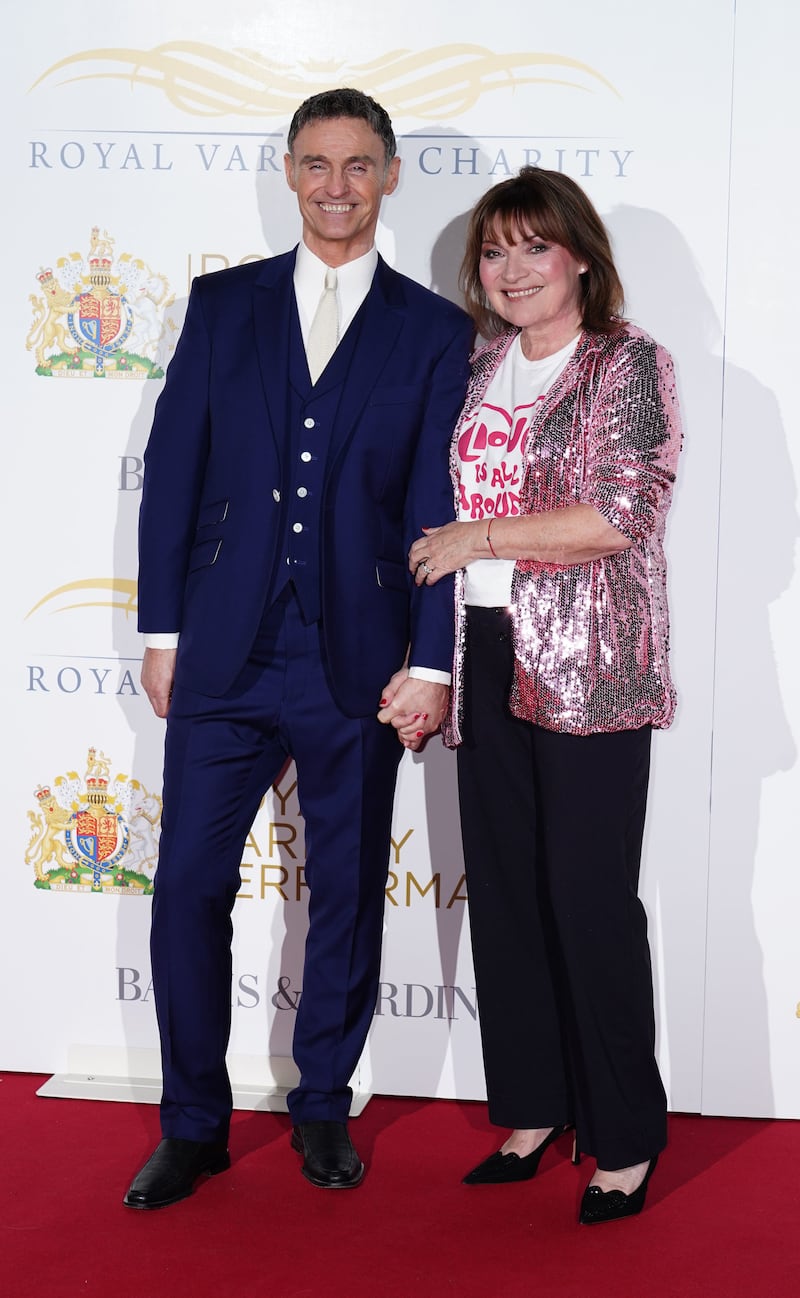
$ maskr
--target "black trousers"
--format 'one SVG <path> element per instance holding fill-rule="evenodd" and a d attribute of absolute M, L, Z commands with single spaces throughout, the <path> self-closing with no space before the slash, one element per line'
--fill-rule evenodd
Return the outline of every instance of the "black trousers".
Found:
<path fill-rule="evenodd" d="M 651 728 L 581 736 L 553 732 L 512 717 L 507 704 L 513 664 L 510 615 L 506 609 L 468 609 L 464 741 L 458 752 L 458 777 L 472 939 L 490 1117 L 500 1127 L 531 1128 L 575 1122 L 579 1147 L 607 1171 L 646 1161 L 666 1144 L 666 1097 L 655 1060 L 652 979 L 645 913 L 637 894 L 649 772 Z"/>

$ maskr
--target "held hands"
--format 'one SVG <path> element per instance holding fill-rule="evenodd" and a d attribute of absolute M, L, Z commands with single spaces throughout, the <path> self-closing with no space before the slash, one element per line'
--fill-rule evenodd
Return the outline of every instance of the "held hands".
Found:
<path fill-rule="evenodd" d="M 163 649 L 145 648 L 141 673 L 141 684 L 150 701 L 156 715 L 162 718 L 166 717 L 171 699 L 177 653 L 176 649 Z"/>
<path fill-rule="evenodd" d="M 409 677 L 407 668 L 403 668 L 394 674 L 382 693 L 380 710 L 376 717 L 382 724 L 390 724 L 396 729 L 400 743 L 409 750 L 417 752 L 428 736 L 436 731 L 444 717 L 449 699 L 449 687 L 435 682 Z"/>
<path fill-rule="evenodd" d="M 481 522 L 466 522 L 454 521 L 440 527 L 423 528 L 423 536 L 413 543 L 409 552 L 409 566 L 417 585 L 433 585 L 446 575 L 458 570 L 474 559 L 490 556 L 486 541 L 486 524 Z"/>

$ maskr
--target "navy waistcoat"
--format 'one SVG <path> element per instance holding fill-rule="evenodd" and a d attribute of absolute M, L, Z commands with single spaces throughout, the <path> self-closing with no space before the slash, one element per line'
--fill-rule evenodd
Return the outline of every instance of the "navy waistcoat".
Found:
<path fill-rule="evenodd" d="M 312 388 L 296 305 L 293 301 L 290 328 L 287 421 L 283 442 L 281 490 L 282 516 L 282 537 L 281 552 L 267 603 L 268 608 L 290 582 L 294 588 L 306 623 L 317 621 L 321 616 L 320 555 L 321 515 L 328 456 L 335 419 L 361 328 L 363 306 L 358 311 L 317 383 Z"/>

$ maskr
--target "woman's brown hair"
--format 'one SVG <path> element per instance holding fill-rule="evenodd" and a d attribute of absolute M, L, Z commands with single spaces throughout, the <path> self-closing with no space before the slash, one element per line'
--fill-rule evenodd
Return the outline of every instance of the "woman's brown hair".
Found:
<path fill-rule="evenodd" d="M 465 254 L 461 269 L 460 282 L 468 310 L 481 336 L 490 340 L 507 328 L 507 323 L 491 308 L 480 280 L 480 267 L 483 243 L 501 236 L 508 243 L 515 243 L 521 236 L 532 235 L 565 247 L 576 260 L 586 263 L 588 269 L 580 278 L 583 326 L 590 331 L 611 332 L 620 327 L 624 305 L 624 292 L 614 264 L 609 237 L 602 220 L 588 197 L 576 182 L 559 172 L 525 165 L 518 175 L 491 188 L 475 205 L 469 221 Z"/>

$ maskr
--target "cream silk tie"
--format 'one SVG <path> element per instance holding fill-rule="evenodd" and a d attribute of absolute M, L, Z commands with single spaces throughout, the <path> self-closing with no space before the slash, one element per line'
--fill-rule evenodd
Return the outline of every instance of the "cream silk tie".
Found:
<path fill-rule="evenodd" d="M 312 384 L 315 384 L 326 367 L 337 346 L 338 334 L 337 271 L 327 267 L 325 277 L 325 284 L 310 329 L 307 342 L 307 358 Z"/>

